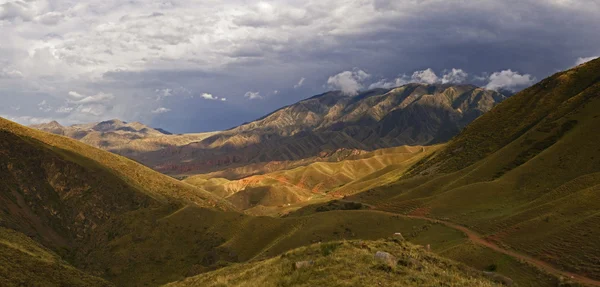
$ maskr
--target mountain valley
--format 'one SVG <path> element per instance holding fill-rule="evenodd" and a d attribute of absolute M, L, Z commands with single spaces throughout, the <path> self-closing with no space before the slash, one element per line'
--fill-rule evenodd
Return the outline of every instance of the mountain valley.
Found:
<path fill-rule="evenodd" d="M 598 285 L 600 280 L 598 235 L 598 195 L 600 158 L 596 128 L 600 123 L 600 60 L 595 60 L 548 78 L 504 100 L 504 96 L 467 86 L 461 87 L 410 85 L 388 91 L 372 91 L 355 99 L 329 93 L 282 109 L 255 122 L 227 131 L 201 135 L 168 135 L 162 131 L 118 121 L 63 128 L 55 123 L 35 127 L 59 135 L 54 135 L 0 119 L 0 202 L 0 254 L 11 261 L 0 265 L 0 282 L 6 286 L 248 286 L 260 282 L 266 286 L 322 285 L 332 273 L 338 286 L 367 285 L 374 280 L 390 286 L 420 285 L 491 286 L 513 283 L 520 286 L 557 286 Z M 149 154 L 179 155 L 177 161 L 192 157 L 203 162 L 207 147 L 234 153 L 251 149 L 267 150 L 267 154 L 196 171 L 177 180 L 119 155 L 118 146 L 130 146 L 137 141 L 153 142 L 129 155 L 150 158 Z M 392 117 L 397 122 L 410 118 L 425 104 L 439 108 L 437 97 L 462 103 L 440 113 L 423 112 L 417 123 L 405 123 L 421 129 L 402 132 L 403 123 L 386 130 L 384 123 L 395 111 L 379 114 L 353 103 L 368 99 L 370 108 L 397 96 L 399 105 L 412 95 L 414 99 Z M 286 138 L 300 146 L 305 137 L 334 138 L 343 135 L 347 140 L 286 155 L 268 147 L 282 144 Z M 381 264 L 375 254 L 379 251 L 394 255 L 392 263 Z M 318 116 L 308 104 L 328 105 L 328 112 Z M 343 109 L 352 110 L 346 118 L 328 114 Z M 419 88 L 431 92 L 431 96 L 413 96 Z M 97 145 L 105 136 L 109 145 Z M 440 124 L 452 118 L 452 125 Z"/>

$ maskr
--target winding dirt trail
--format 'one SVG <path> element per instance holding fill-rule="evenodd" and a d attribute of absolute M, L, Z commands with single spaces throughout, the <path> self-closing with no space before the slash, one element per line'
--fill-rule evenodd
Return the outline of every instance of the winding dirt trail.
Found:
<path fill-rule="evenodd" d="M 429 218 L 422 216 L 405 215 L 401 214 L 371 209 L 371 211 L 389 214 L 412 219 L 419 219 L 428 221 L 434 223 L 439 223 L 451 228 L 458 230 L 466 234 L 471 241 L 475 244 L 489 248 L 495 251 L 521 260 L 537 267 L 551 274 L 561 277 L 569 278 L 569 279 L 588 286 L 600 286 L 600 281 L 570 272 L 561 270 L 548 263 L 525 254 L 520 253 L 516 251 L 506 249 L 499 246 L 492 242 L 488 241 L 481 235 L 476 232 L 465 227 L 451 222 Z"/>

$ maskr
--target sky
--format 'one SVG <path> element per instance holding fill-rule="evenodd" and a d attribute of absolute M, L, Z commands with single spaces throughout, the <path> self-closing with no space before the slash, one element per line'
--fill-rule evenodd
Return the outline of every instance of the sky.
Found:
<path fill-rule="evenodd" d="M 329 90 L 340 90 L 349 96 L 376 87 L 390 88 L 412 82 L 435 83 L 469 83 L 492 89 L 520 90 L 552 74 L 600 56 L 600 0 L 478 0 L 291 0 L 269 1 L 232 0 L 225 1 L 135 0 L 0 0 L 0 116 L 27 125 L 56 120 L 64 125 L 99 121 L 116 118 L 128 121 L 138 121 L 177 133 L 222 130 L 253 120 L 280 107 Z"/>

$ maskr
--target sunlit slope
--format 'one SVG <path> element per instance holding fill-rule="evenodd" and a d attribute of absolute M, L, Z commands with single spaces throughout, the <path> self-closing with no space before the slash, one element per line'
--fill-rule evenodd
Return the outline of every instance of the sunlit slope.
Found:
<path fill-rule="evenodd" d="M 341 196 L 355 193 L 376 186 L 397 180 L 405 170 L 423 157 L 437 150 L 440 146 L 422 147 L 418 146 L 412 147 L 405 146 L 379 150 L 337 162 L 318 162 L 288 170 L 278 171 L 261 175 L 250 176 L 239 180 L 229 180 L 221 178 L 206 179 L 205 175 L 189 177 L 183 181 L 200 187 L 226 198 L 239 208 L 246 209 L 258 206 L 279 206 L 304 202 L 322 197 L 328 194 L 334 196 Z"/>
<path fill-rule="evenodd" d="M 346 241 L 323 244 L 316 244 L 290 251 L 281 256 L 263 261 L 233 265 L 221 269 L 167 285 L 171 287 L 200 286 L 368 286 L 376 285 L 391 286 L 502 286 L 482 277 L 481 273 L 460 264 L 439 257 L 409 243 L 379 240 L 381 241 Z M 392 267 L 378 261 L 373 256 L 378 251 L 387 252 L 398 258 L 393 263 L 400 262 L 397 266 Z M 295 271 L 294 263 L 308 260 L 313 264 Z"/>
<path fill-rule="evenodd" d="M 6 151 L 27 141 L 31 145 L 39 145 L 44 149 L 62 156 L 67 160 L 71 160 L 75 163 L 85 168 L 99 169 L 115 176 L 140 192 L 144 193 L 156 200 L 166 202 L 173 198 L 180 200 L 189 200 L 200 206 L 213 207 L 228 209 L 230 205 L 214 195 L 196 187 L 183 183 L 167 176 L 162 175 L 144 166 L 133 161 L 87 145 L 68 138 L 30 129 L 0 118 L 0 132 L 8 133 L 19 137 L 13 142 L 7 142 Z"/>
<path fill-rule="evenodd" d="M 80 287 L 95 286 L 114 286 L 114 285 L 100 278 L 91 276 L 73 267 L 51 251 L 28 237 L 18 232 L 0 227 L 0 286 L 8 287 L 17 286 L 76 286 Z"/>
<path fill-rule="evenodd" d="M 361 194 L 362 199 L 386 210 L 445 218 L 475 228 L 490 238 L 563 268 L 589 277 L 600 278 L 600 240 L 600 211 L 600 132 L 600 61 L 596 60 L 568 71 L 557 74 L 514 96 L 477 120 L 437 155 L 414 169 L 412 178 L 400 181 L 393 186 L 383 187 L 370 194 Z"/>

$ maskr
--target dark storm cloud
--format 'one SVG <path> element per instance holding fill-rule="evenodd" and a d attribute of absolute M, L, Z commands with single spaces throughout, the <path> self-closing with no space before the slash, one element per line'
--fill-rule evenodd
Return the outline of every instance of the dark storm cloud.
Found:
<path fill-rule="evenodd" d="M 341 0 L 315 1 L 238 2 L 238 1 L 194 3 L 182 1 L 133 3 L 117 1 L 100 1 L 72 6 L 68 2 L 39 0 L 26 2 L 10 1 L 0 7 L 0 32 L 7 40 L 0 45 L 0 99 L 13 101 L 20 109 L 2 109 L 1 114 L 25 122 L 50 118 L 73 122 L 119 117 L 125 120 L 141 120 L 177 132 L 223 129 L 254 119 L 277 108 L 332 88 L 346 89 L 349 93 L 375 86 L 390 86 L 410 81 L 424 81 L 422 70 L 427 72 L 427 81 L 451 81 L 463 80 L 492 88 L 516 89 L 600 54 L 600 3 L 594 0 L 462 1 L 403 1 L 381 0 L 350 2 Z M 87 112 L 100 111 L 67 103 L 69 91 L 91 96 L 111 95 L 113 99 L 105 113 L 95 117 Z M 52 105 L 41 110 L 36 105 L 44 100 Z M 26 101 L 12 95 L 30 94 Z M 246 97 L 250 93 L 261 97 Z M 368 77 L 358 76 L 363 71 Z"/>

